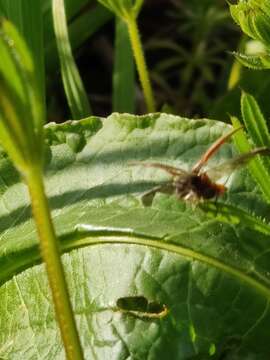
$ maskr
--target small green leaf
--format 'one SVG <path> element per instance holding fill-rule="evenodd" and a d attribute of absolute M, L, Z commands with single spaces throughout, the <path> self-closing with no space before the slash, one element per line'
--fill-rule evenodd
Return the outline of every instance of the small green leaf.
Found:
<path fill-rule="evenodd" d="M 270 56 L 269 54 L 255 55 L 248 55 L 236 52 L 232 53 L 241 64 L 249 68 L 256 70 L 261 70 L 270 69 Z"/>
<path fill-rule="evenodd" d="M 243 119 L 246 127 L 251 138 L 256 147 L 261 147 L 265 146 L 270 148 L 270 136 L 266 121 L 257 102 L 254 97 L 248 94 L 243 92 L 241 98 L 241 110 Z M 270 180 L 270 160 L 267 156 L 263 158 L 263 163 L 267 167 L 268 171 L 268 177 Z"/>
<path fill-rule="evenodd" d="M 266 201 L 270 202 L 270 186 L 269 188 L 270 180 L 269 173 L 263 162 L 257 157 L 249 162 L 248 166 L 249 170 L 259 186 L 260 186 L 262 192 L 264 196 Z M 236 146 L 240 153 L 243 153 L 251 151 L 252 147 L 243 131 L 239 131 L 234 137 L 234 141 Z M 241 124 L 236 117 L 231 117 L 231 120 L 234 127 L 239 127 Z"/>
<path fill-rule="evenodd" d="M 244 123 L 246 127 L 251 138 L 255 145 L 259 147 L 264 146 L 270 147 L 270 136 L 266 122 L 266 121 L 257 102 L 253 96 L 243 92 L 241 98 L 241 110 Z"/>

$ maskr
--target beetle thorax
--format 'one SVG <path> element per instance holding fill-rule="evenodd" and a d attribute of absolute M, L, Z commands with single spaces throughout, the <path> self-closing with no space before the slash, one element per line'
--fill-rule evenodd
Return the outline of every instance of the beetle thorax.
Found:
<path fill-rule="evenodd" d="M 185 176 L 179 176 L 174 179 L 174 183 L 176 194 L 178 197 L 190 200 L 191 199 L 195 200 L 204 199 L 211 199 L 215 197 L 220 196 L 225 190 L 225 186 L 221 185 L 215 183 L 210 180 L 206 173 L 199 175 L 190 173 Z"/>

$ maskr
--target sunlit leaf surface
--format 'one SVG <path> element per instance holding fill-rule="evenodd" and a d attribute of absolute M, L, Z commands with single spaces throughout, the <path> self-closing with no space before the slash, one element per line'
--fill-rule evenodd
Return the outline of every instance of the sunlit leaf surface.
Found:
<path fill-rule="evenodd" d="M 161 114 L 140 117 L 114 114 L 106 119 L 92 118 L 62 125 L 51 125 L 46 128 L 47 147 L 46 154 L 46 186 L 58 235 L 64 252 L 63 260 L 86 359 L 213 359 L 240 360 L 253 359 L 266 360 L 270 358 L 269 342 L 270 310 L 270 237 L 240 224 L 228 225 L 208 217 L 202 210 L 185 204 L 172 196 L 157 194 L 151 207 L 145 208 L 139 199 L 143 192 L 168 179 L 168 175 L 159 169 L 128 165 L 131 161 L 138 160 L 162 162 L 187 169 L 192 166 L 209 145 L 229 129 L 225 124 L 207 120 L 192 120 Z M 64 353 L 54 318 L 46 277 L 37 248 L 37 239 L 26 189 L 2 152 L 0 163 L 0 232 L 0 315 L 0 359 L 64 359 Z M 247 170 L 241 169 L 223 180 L 228 188 L 228 194 L 218 201 L 240 208 L 269 222 L 269 207 L 263 201 Z M 231 145 L 226 143 L 207 166 L 217 164 L 235 155 Z"/>

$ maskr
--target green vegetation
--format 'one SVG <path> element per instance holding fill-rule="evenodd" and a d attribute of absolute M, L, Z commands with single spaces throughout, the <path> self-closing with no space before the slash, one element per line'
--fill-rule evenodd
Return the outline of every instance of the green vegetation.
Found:
<path fill-rule="evenodd" d="M 270 159 L 267 155 L 270 142 L 267 120 L 269 113 L 269 25 L 270 9 L 268 1 L 249 0 L 229 5 L 221 1 L 74 0 L 18 1 L 0 0 L 1 23 L 0 28 L 0 144 L 0 359 L 167 359 L 268 360 L 270 356 L 269 343 L 270 309 Z M 142 194 L 171 180 L 171 175 L 158 167 L 138 165 L 145 163 L 159 163 L 182 169 L 173 186 L 179 190 L 181 174 L 187 174 L 211 145 L 232 129 L 230 123 L 240 130 L 211 156 L 195 180 L 206 174 L 214 183 L 213 170 L 232 169 L 221 174 L 220 183 L 225 185 L 219 196 L 208 199 L 197 189 L 201 201 L 195 203 L 175 195 L 156 192 L 149 207 L 142 203 Z M 255 156 L 248 162 L 242 157 L 242 165 L 233 169 L 230 160 L 255 148 L 263 148 L 264 156 Z"/>

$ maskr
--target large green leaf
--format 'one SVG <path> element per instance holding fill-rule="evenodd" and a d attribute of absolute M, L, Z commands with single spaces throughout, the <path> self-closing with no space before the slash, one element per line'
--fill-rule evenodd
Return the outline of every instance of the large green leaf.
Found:
<path fill-rule="evenodd" d="M 63 260 L 86 359 L 230 359 L 269 359 L 270 293 L 270 237 L 240 224 L 231 225 L 219 223 L 215 218 L 209 219 L 202 210 L 187 205 L 173 197 L 157 194 L 151 207 L 144 207 L 139 199 L 142 192 L 167 179 L 167 174 L 158 169 L 130 166 L 130 162 L 136 160 L 158 161 L 188 168 L 213 141 L 229 129 L 225 124 L 208 120 L 193 120 L 162 114 L 139 116 L 113 114 L 108 119 L 90 118 L 61 125 L 47 126 L 46 186 L 54 221 L 64 254 Z M 64 354 L 54 317 L 44 267 L 40 263 L 36 234 L 25 185 L 21 182 L 3 152 L 0 162 L 0 191 L 2 195 L 0 203 L 0 298 L 0 359 L 64 359 Z M 269 220 L 269 206 L 264 203 L 255 185 L 246 170 L 242 169 L 233 174 L 227 182 L 228 194 L 221 201 Z M 230 144 L 225 144 L 208 166 L 233 156 L 234 151 Z"/>

